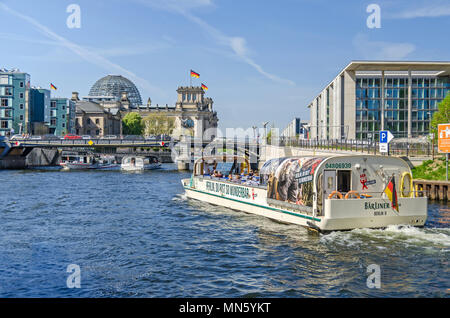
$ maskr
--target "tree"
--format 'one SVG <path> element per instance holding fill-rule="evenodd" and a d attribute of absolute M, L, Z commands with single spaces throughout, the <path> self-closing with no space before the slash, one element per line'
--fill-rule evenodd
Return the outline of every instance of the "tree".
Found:
<path fill-rule="evenodd" d="M 123 123 L 123 133 L 126 135 L 142 135 L 144 128 L 142 117 L 137 113 L 133 112 L 126 114 L 122 121 Z"/>
<path fill-rule="evenodd" d="M 175 127 L 175 118 L 161 114 L 155 113 L 147 116 L 143 119 L 145 135 L 160 135 L 162 134 L 171 135 Z"/>
<path fill-rule="evenodd" d="M 434 133 L 436 140 L 437 138 L 437 129 L 439 124 L 443 124 L 450 123 L 450 93 L 448 93 L 444 100 L 441 101 L 438 106 L 438 111 L 434 113 L 433 117 L 431 121 L 431 129 L 432 133 Z"/>

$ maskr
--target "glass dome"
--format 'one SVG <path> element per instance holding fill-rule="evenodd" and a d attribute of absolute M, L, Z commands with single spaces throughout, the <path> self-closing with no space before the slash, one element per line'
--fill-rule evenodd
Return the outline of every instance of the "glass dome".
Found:
<path fill-rule="evenodd" d="M 89 93 L 89 96 L 113 96 L 119 99 L 121 98 L 121 92 L 127 92 L 129 101 L 132 108 L 136 108 L 140 105 L 142 105 L 141 95 L 136 87 L 133 82 L 122 76 L 118 75 L 108 75 L 98 80 L 92 87 Z"/>

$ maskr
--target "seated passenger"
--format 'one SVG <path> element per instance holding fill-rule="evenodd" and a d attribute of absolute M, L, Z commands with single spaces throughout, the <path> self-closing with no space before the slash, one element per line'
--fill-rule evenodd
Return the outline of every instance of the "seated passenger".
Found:
<path fill-rule="evenodd" d="M 214 170 L 214 177 L 221 178 L 223 177 L 223 175 L 220 171 Z"/>

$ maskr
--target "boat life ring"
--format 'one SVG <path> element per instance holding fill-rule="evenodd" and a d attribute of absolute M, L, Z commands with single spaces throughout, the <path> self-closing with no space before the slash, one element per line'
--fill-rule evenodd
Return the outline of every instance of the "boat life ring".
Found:
<path fill-rule="evenodd" d="M 360 194 L 359 196 L 358 192 L 354 191 L 350 191 L 345 195 L 345 199 L 349 199 L 352 196 L 354 198 L 360 199 Z"/>
<path fill-rule="evenodd" d="M 334 198 L 335 194 L 339 199 L 341 199 L 343 198 L 342 194 L 338 191 L 334 191 L 327 197 L 330 199 Z"/>
<path fill-rule="evenodd" d="M 405 172 L 401 175 L 400 188 L 400 196 L 403 197 L 408 198 L 413 196 L 413 192 L 414 188 L 413 185 L 413 181 L 411 173 L 407 172 Z"/>

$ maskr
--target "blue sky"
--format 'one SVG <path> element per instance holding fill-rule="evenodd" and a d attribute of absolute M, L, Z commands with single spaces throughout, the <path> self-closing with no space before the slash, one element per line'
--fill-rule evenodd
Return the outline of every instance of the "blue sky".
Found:
<path fill-rule="evenodd" d="M 286 0 L 272 1 L 250 0 L 42 0 L 0 0 L 0 68 L 17 68 L 30 74 L 32 85 L 48 88 L 51 82 L 59 88 L 57 92 L 52 91 L 53 96 L 71 97 L 71 91 L 77 91 L 84 97 L 97 79 L 109 74 L 120 74 L 135 82 L 145 102 L 150 95 L 153 103 L 174 105 L 176 98 L 176 87 L 189 84 L 189 70 L 193 69 L 202 75 L 194 84 L 205 83 L 209 88 L 207 95 L 213 98 L 220 121 L 219 128 L 236 127 L 246 128 L 269 121 L 282 129 L 294 116 L 309 120 L 308 102 L 352 60 L 450 60 L 450 42 L 447 37 L 450 26 L 450 1 L 433 0 L 423 1 L 362 1 Z M 81 7 L 81 28 L 68 29 L 66 8 L 73 3 Z M 367 28 L 366 21 L 369 15 L 365 10 L 373 2 L 381 7 L 381 28 Z"/>

